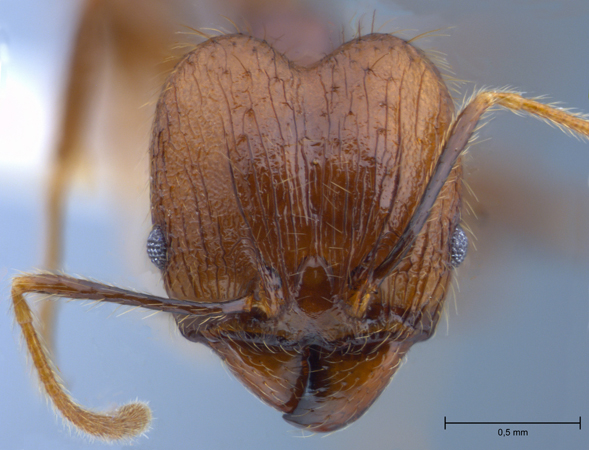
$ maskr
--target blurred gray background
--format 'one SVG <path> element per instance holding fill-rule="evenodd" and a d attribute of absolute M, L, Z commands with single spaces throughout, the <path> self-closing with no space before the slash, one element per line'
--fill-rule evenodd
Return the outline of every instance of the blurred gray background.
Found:
<path fill-rule="evenodd" d="M 573 426 L 504 426 L 500 428 L 528 429 L 528 437 L 498 437 L 497 426 L 455 426 L 443 431 L 444 416 L 453 421 L 576 421 L 580 415 L 589 425 L 589 145 L 535 120 L 499 111 L 466 157 L 466 179 L 479 199 L 467 198 L 477 216 L 464 214 L 477 239 L 464 265 L 456 273 L 456 298 L 449 294 L 445 314 L 433 339 L 415 346 L 386 391 L 364 417 L 344 430 L 328 435 L 307 436 L 282 420 L 281 415 L 252 396 L 207 349 L 181 340 L 168 318 L 135 311 L 117 318 L 109 305 L 90 310 L 80 302 L 69 303 L 60 310 L 57 339 L 58 365 L 74 396 L 81 404 L 101 409 L 137 398 L 150 402 L 155 418 L 149 436 L 136 440 L 134 448 L 265 449 L 324 449 L 589 448 L 588 432 Z M 262 28 L 283 35 L 283 45 L 327 39 L 338 46 L 343 25 L 349 39 L 360 16 L 364 32 L 369 32 L 373 14 L 384 32 L 402 30 L 407 39 L 429 30 L 442 29 L 436 36 L 417 41 L 418 47 L 444 51 L 457 77 L 468 81 L 459 88 L 458 103 L 475 88 L 508 86 L 589 112 L 589 4 L 582 0 L 536 1 L 527 0 L 363 1 L 342 0 L 277 3 L 267 11 L 262 1 L 186 1 L 174 27 L 230 27 L 221 14 L 238 22 L 245 17 L 257 33 Z M 124 446 L 93 443 L 68 431 L 39 394 L 9 308 L 10 278 L 20 272 L 41 267 L 46 167 L 59 124 L 68 61 L 80 7 L 70 0 L 0 0 L 0 449 L 116 449 Z M 137 113 L 148 118 L 124 127 L 137 139 L 115 146 L 100 127 L 93 131 L 92 151 L 79 177 L 91 180 L 76 183 L 67 207 L 65 271 L 114 284 L 162 294 L 157 271 L 147 260 L 143 246 L 150 226 L 147 199 L 146 151 L 150 111 L 147 106 Z M 108 123 L 110 101 L 123 93 L 105 87 L 96 121 Z M 132 145 L 140 150 L 130 153 L 131 166 L 114 168 L 123 152 Z M 157 88 L 146 94 L 152 102 L 157 98 Z"/>

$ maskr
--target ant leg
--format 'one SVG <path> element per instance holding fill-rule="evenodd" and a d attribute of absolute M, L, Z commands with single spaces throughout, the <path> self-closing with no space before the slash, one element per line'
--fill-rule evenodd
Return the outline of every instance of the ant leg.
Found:
<path fill-rule="evenodd" d="M 105 38 L 102 28 L 103 15 L 101 2 L 86 2 L 78 29 L 68 77 L 64 116 L 61 128 L 61 136 L 53 158 L 50 177 L 48 184 L 46 238 L 46 252 L 44 258 L 44 268 L 48 270 L 57 270 L 62 263 L 63 240 L 62 231 L 64 211 L 64 202 L 76 163 L 80 156 L 83 138 L 96 82 L 95 78 L 104 55 L 105 47 Z M 45 302 L 39 307 L 40 329 L 46 343 L 52 348 L 57 304 L 53 302 Z"/>
<path fill-rule="evenodd" d="M 84 299 L 113 302 L 122 305 L 140 307 L 187 315 L 210 315 L 212 320 L 220 321 L 228 314 L 243 310 L 249 297 L 221 303 L 193 303 L 142 294 L 86 280 L 61 275 L 45 274 L 16 276 L 12 285 L 12 298 L 15 315 L 33 362 L 45 391 L 64 418 L 78 429 L 95 437 L 106 440 L 130 439 L 146 431 L 151 420 L 151 412 L 147 405 L 140 403 L 130 403 L 108 413 L 92 412 L 75 403 L 66 391 L 46 350 L 42 344 L 34 324 L 32 312 L 24 296 L 28 293 L 38 293 L 75 299 Z"/>
<path fill-rule="evenodd" d="M 561 130 L 575 132 L 582 136 L 589 137 L 589 121 L 584 118 L 534 100 L 524 98 L 520 95 L 515 93 L 490 91 L 478 93 L 460 113 L 455 121 L 451 125 L 445 145 L 419 204 L 406 228 L 393 249 L 381 264 L 373 271 L 373 280 L 382 280 L 392 272 L 397 264 L 405 255 L 419 234 L 440 191 L 456 162 L 467 146 L 470 138 L 477 125 L 480 118 L 488 109 L 494 106 L 501 106 L 511 110 L 516 113 L 526 112 L 538 117 L 558 126 Z M 362 279 L 363 273 L 358 273 L 355 279 Z"/>

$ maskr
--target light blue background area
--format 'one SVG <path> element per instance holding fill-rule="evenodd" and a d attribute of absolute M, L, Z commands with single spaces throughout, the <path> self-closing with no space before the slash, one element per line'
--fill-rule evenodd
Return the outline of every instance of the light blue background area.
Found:
<path fill-rule="evenodd" d="M 80 302 L 67 303 L 60 311 L 57 350 L 60 369 L 75 398 L 84 405 L 102 409 L 137 398 L 150 402 L 155 418 L 152 431 L 133 446 L 140 449 L 418 449 L 589 448 L 589 144 L 570 137 L 538 121 L 501 111 L 480 133 L 482 142 L 473 147 L 467 159 L 466 178 L 479 199 L 468 198 L 478 217 L 464 216 L 478 238 L 457 278 L 461 290 L 448 298 L 446 312 L 433 339 L 414 347 L 391 384 L 364 417 L 346 429 L 327 436 L 306 437 L 281 419 L 281 415 L 252 396 L 208 350 L 183 341 L 164 317 L 144 318 L 147 314 L 135 311 L 117 318 L 108 305 L 90 310 Z M 4 55 L 0 99 L 6 103 L 11 85 L 7 74 L 27 87 L 42 108 L 36 112 L 3 103 L 3 121 L 0 142 L 0 341 L 0 449 L 117 449 L 123 446 L 92 443 L 67 431 L 38 392 L 8 306 L 10 277 L 41 265 L 44 185 L 42 167 L 55 134 L 70 42 L 75 28 L 76 10 L 72 1 L 0 0 L 0 55 Z M 366 16 L 364 29 L 368 31 L 374 8 L 378 24 L 393 20 L 383 30 L 406 29 L 407 38 L 441 27 L 448 36 L 417 41 L 419 47 L 444 51 L 457 77 L 471 81 L 460 88 L 461 94 L 470 94 L 474 87 L 509 85 L 532 96 L 546 94 L 553 100 L 589 113 L 589 4 L 585 1 L 476 1 L 472 0 L 333 2 L 318 2 L 334 25 L 347 24 L 355 13 Z M 77 191 L 70 199 L 66 230 L 66 271 L 122 286 L 158 293 L 158 277 L 141 248 L 134 259 L 129 257 L 127 241 L 143 240 L 149 229 L 147 203 L 132 228 L 116 204 L 117 185 Z M 581 415 L 588 425 L 580 432 L 576 426 L 527 426 L 528 437 L 497 437 L 497 426 L 455 426 L 443 431 L 444 416 L 453 421 L 576 421 Z M 40 150 L 15 165 L 8 163 L 14 141 L 31 137 L 10 135 L 28 114 L 43 117 Z M 190 25 L 215 27 L 224 20 L 212 18 Z"/>

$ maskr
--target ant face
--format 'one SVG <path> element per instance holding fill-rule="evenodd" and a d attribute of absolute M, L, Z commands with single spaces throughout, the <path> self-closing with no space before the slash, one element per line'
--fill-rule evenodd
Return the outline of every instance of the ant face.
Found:
<path fill-rule="evenodd" d="M 222 317 L 178 317 L 182 333 L 190 339 L 210 345 L 225 360 L 232 371 L 261 399 L 285 413 L 285 419 L 312 431 L 334 431 L 357 419 L 381 393 L 412 343 L 427 339 L 435 328 L 449 280 L 453 257 L 466 249 L 451 249 L 459 221 L 461 169 L 454 160 L 440 164 L 440 153 L 449 135 L 454 106 L 436 68 L 405 41 L 388 35 L 373 34 L 346 44 L 313 67 L 297 67 L 262 41 L 241 34 L 214 38 L 199 46 L 179 64 L 165 86 L 157 107 L 151 146 L 151 193 L 153 230 L 148 241 L 148 252 L 161 270 L 169 297 L 196 303 L 245 298 L 246 308 Z"/>
<path fill-rule="evenodd" d="M 454 317 L 450 311 L 450 333 L 447 337 L 443 321 L 437 337 L 424 345 L 415 347 L 412 355 L 395 380 L 399 387 L 386 392 L 382 400 L 375 405 L 367 420 L 381 422 L 381 416 L 396 417 L 392 426 L 396 429 L 403 422 L 408 429 L 423 408 L 419 406 L 408 407 L 408 415 L 414 419 L 406 419 L 398 408 L 395 413 L 384 412 L 384 408 L 390 404 L 394 409 L 400 403 L 410 404 L 411 394 L 421 393 L 426 397 L 434 391 L 453 400 L 444 403 L 445 408 L 439 407 L 438 415 L 447 413 L 448 404 L 457 408 L 464 403 L 454 401 L 456 394 L 455 376 L 464 381 L 461 385 L 473 396 L 482 389 L 470 388 L 469 380 L 485 378 L 490 390 L 502 399 L 495 407 L 496 415 L 505 412 L 502 408 L 514 398 L 533 398 L 530 392 L 515 389 L 523 384 L 516 382 L 527 371 L 525 362 L 516 372 L 511 382 L 498 382 L 498 376 L 487 378 L 480 373 L 482 367 L 497 370 L 504 358 L 529 361 L 532 368 L 539 361 L 534 352 L 528 352 L 529 346 L 512 348 L 511 343 L 534 341 L 544 339 L 544 334 L 535 332 L 533 327 L 524 332 L 524 322 L 528 322 L 528 305 L 541 298 L 551 288 L 546 288 L 545 281 L 554 281 L 555 289 L 551 299 L 558 295 L 575 305 L 576 293 L 584 293 L 582 280 L 574 277 L 575 272 L 583 272 L 583 250 L 570 245 L 567 237 L 560 234 L 562 228 L 552 226 L 553 221 L 561 221 L 565 228 L 575 221 L 569 221 L 565 210 L 546 218 L 541 202 L 558 207 L 563 199 L 569 199 L 569 191 L 563 187 L 564 181 L 551 184 L 550 190 L 545 184 L 554 173 L 548 168 L 554 168 L 570 182 L 582 186 L 581 194 L 572 194 L 579 202 L 583 201 L 583 192 L 586 171 L 581 170 L 584 149 L 574 141 L 552 136 L 553 130 L 544 131 L 543 127 L 529 120 L 524 122 L 504 114 L 489 127 L 483 129 L 484 137 L 493 136 L 493 140 L 476 147 L 470 163 L 473 172 L 469 175 L 471 183 L 480 200 L 480 205 L 472 204 L 479 214 L 479 219 L 470 219 L 467 223 L 480 227 L 477 236 L 482 242 L 477 243 L 478 251 L 470 253 L 468 267 L 462 268 L 458 309 L 459 317 Z M 496 79 L 485 79 L 487 72 L 472 75 L 470 71 L 476 64 L 458 69 L 460 64 L 453 63 L 455 70 L 461 75 L 466 68 L 467 78 L 483 83 L 498 85 L 509 82 L 519 87 L 528 87 L 527 81 L 530 77 L 534 93 L 550 92 L 552 98 L 564 99 L 567 104 L 580 105 L 574 97 L 560 94 L 561 83 L 546 85 L 530 76 L 516 71 L 515 77 L 523 77 L 511 81 L 508 77 Z M 560 156 L 551 164 L 538 163 L 538 150 L 546 143 L 542 140 L 551 142 L 558 141 L 557 152 Z M 445 391 L 438 391 L 435 387 L 422 384 L 412 389 L 411 383 L 423 376 L 429 370 L 437 374 L 437 379 L 447 380 Z M 566 372 L 575 377 L 581 368 L 566 370 L 567 364 L 574 364 L 574 354 L 587 354 L 585 349 L 571 351 L 569 359 L 562 359 L 555 365 L 563 368 L 551 367 L 549 373 Z M 555 269 L 545 269 L 539 261 L 553 261 L 552 250 L 556 251 L 559 264 L 557 269 L 569 274 L 558 280 Z M 555 310 L 549 317 L 558 317 L 563 324 L 584 305 L 580 304 L 575 307 L 562 304 L 570 312 L 561 316 L 563 311 Z M 253 408 L 263 417 L 283 430 L 271 411 L 253 402 Z M 502 158 L 513 162 L 514 168 L 498 167 L 498 161 L 486 156 L 494 152 L 502 154 Z M 459 349 L 470 349 L 467 359 L 462 353 L 446 354 L 442 347 L 453 346 Z M 547 319 L 534 309 L 530 323 L 541 324 Z M 462 368 L 456 363 L 441 367 L 436 365 L 439 359 L 460 361 L 465 360 Z M 508 268 L 510 257 L 504 258 L 502 254 L 512 255 L 517 259 L 522 258 L 513 271 Z M 563 343 L 558 348 L 575 348 L 578 339 L 571 338 Z M 162 399 L 158 413 L 161 418 L 171 401 Z M 581 203 L 568 210 L 581 214 L 588 209 Z M 502 133 L 510 131 L 510 123 L 517 123 L 515 133 L 507 139 Z M 130 394 L 150 399 L 159 398 L 159 394 L 132 393 Z M 98 267 L 82 270 L 87 275 L 101 274 Z M 361 431 L 370 426 L 361 421 L 351 429 Z M 185 382 L 192 382 L 199 367 L 191 369 L 191 375 Z M 546 383 L 552 385 L 559 377 L 548 375 Z M 563 167 L 567 162 L 577 160 L 576 167 Z M 498 370 L 503 374 L 518 361 Z M 507 61 L 510 68 L 519 67 L 516 61 Z M 91 313 L 82 315 L 82 320 L 91 321 Z M 562 352 L 558 351 L 551 356 L 558 358 L 564 358 Z M 563 146 L 579 149 L 569 154 Z M 530 413 L 528 409 L 521 405 L 520 414 Z M 122 318 L 114 322 L 133 326 Z M 484 337 L 491 341 L 490 347 L 484 347 Z M 22 266 L 22 269 L 36 265 L 34 261 Z M 341 439 L 342 433 L 337 433 L 331 440 Z M 486 167 L 493 167 L 492 174 L 487 175 Z M 451 40 L 465 39 L 460 33 Z M 535 167 L 539 178 L 530 173 Z M 535 200 L 538 192 L 542 198 L 542 202 Z M 464 333 L 472 333 L 468 339 L 463 339 Z M 517 306 L 513 312 L 510 308 L 514 301 Z M 528 127 L 533 128 L 534 133 L 525 132 Z M 532 142 L 530 154 L 526 153 L 530 142 Z M 477 292 L 477 285 L 487 281 Z M 416 366 L 422 367 L 420 371 L 412 372 Z M 455 409 L 453 414 L 458 415 L 462 409 Z M 537 141 L 536 133 L 545 137 Z M 471 39 L 476 39 L 480 33 L 474 33 Z M 246 393 L 242 398 L 247 402 L 249 397 Z M 103 380 L 97 379 L 96 384 L 104 384 Z M 403 435 L 402 430 L 397 430 L 397 436 Z M 555 345 L 550 341 L 543 342 L 550 346 Z M 235 389 L 233 394 L 239 397 L 240 393 Z M 555 150 L 553 144 L 546 152 Z M 104 261 L 103 268 L 112 263 Z M 487 399 L 478 401 L 489 405 Z M 573 67 L 576 62 L 570 61 L 568 65 Z M 196 397 L 198 389 L 191 389 Z M 481 62 L 477 56 L 473 63 Z M 535 270 L 545 274 L 537 276 Z M 511 314 L 501 314 L 507 309 Z M 78 270 L 70 263 L 71 270 Z M 519 152 L 526 156 L 514 156 Z M 443 434 L 435 440 L 444 439 Z M 537 178 L 543 181 L 536 185 Z M 500 389 L 505 389 L 509 394 L 505 394 Z M 207 424 L 212 414 L 207 415 Z M 76 371 L 68 368 L 67 373 Z M 568 84 L 582 84 L 574 81 Z M 577 263 L 570 263 L 576 257 Z M 497 220 L 498 216 L 507 221 Z M 450 50 L 450 60 L 454 56 Z M 512 231 L 505 232 L 508 226 Z M 344 432 L 347 437 L 352 433 Z M 445 45 L 443 38 L 440 45 Z M 483 312 L 476 312 L 479 307 Z M 195 431 L 195 438 L 200 434 Z M 569 270 L 565 269 L 570 262 Z"/>

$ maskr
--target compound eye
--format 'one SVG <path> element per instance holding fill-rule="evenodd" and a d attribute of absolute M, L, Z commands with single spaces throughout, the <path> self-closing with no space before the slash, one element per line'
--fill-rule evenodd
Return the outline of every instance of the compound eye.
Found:
<path fill-rule="evenodd" d="M 163 232 L 159 226 L 154 226 L 148 237 L 147 242 L 147 253 L 152 263 L 156 266 L 161 270 L 164 270 L 167 262 L 167 250 Z"/>
<path fill-rule="evenodd" d="M 464 260 L 466 256 L 468 249 L 468 239 L 463 229 L 458 225 L 455 230 L 451 240 L 451 263 L 454 268 L 458 267 Z"/>

